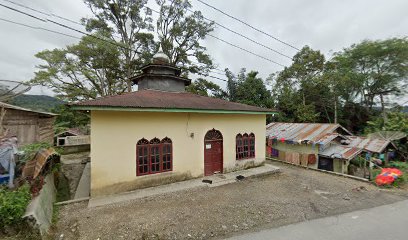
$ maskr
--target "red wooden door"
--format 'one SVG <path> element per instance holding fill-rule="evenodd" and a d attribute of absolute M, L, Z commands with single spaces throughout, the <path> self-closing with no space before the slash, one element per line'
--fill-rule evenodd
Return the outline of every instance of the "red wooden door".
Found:
<path fill-rule="evenodd" d="M 221 133 L 218 131 L 213 129 L 209 131 L 206 135 L 204 143 L 204 175 L 207 176 L 212 175 L 215 173 L 222 173 L 223 169 L 223 142 Z"/>

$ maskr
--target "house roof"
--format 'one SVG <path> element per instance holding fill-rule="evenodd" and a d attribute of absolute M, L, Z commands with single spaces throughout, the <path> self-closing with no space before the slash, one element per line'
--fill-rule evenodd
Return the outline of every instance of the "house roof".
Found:
<path fill-rule="evenodd" d="M 389 140 L 383 139 L 372 139 L 364 137 L 358 136 L 349 136 L 350 142 L 347 146 L 360 148 L 370 152 L 379 153 L 383 152 L 387 146 L 391 143 Z"/>
<path fill-rule="evenodd" d="M 333 144 L 319 153 L 319 155 L 331 158 L 335 158 L 342 159 L 350 160 L 352 159 L 362 152 L 362 149 L 354 147 L 346 146 L 337 144 Z"/>
<path fill-rule="evenodd" d="M 68 133 L 72 135 L 77 136 L 85 135 L 81 129 L 77 128 L 71 128 L 67 129 L 55 135 L 57 136 L 57 137 L 62 135 Z"/>
<path fill-rule="evenodd" d="M 58 114 L 51 113 L 47 112 L 37 111 L 13 105 L 2 102 L 0 102 L 0 107 L 7 109 L 12 109 L 22 111 L 24 111 L 36 113 L 43 115 L 52 116 L 57 116 Z"/>
<path fill-rule="evenodd" d="M 210 97 L 206 97 L 186 92 L 169 92 L 154 90 L 141 90 L 137 91 L 113 96 L 104 97 L 92 100 L 72 104 L 73 108 L 79 110 L 107 110 L 130 111 L 141 111 L 164 112 L 195 112 L 218 113 L 236 113 L 259 114 L 263 114 L 276 113 L 276 110 L 258 107 L 239 103 L 231 102 L 224 100 Z"/>
<path fill-rule="evenodd" d="M 316 142 L 323 142 L 321 143 L 329 142 L 340 135 L 335 132 L 335 131 L 340 128 L 349 135 L 353 135 L 339 124 L 315 123 L 289 123 L 275 122 L 267 125 L 266 130 L 266 135 L 269 137 L 276 137 L 274 138 L 296 141 L 302 141 L 306 140 Z"/>

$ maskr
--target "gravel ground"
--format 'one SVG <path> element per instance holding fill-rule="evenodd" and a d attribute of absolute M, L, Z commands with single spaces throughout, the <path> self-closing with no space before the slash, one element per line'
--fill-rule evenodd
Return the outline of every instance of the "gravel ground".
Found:
<path fill-rule="evenodd" d="M 408 192 L 392 190 L 383 191 L 372 185 L 367 183 L 274 162 L 273 164 L 281 167 L 282 173 L 256 178 L 246 179 L 240 182 L 212 188 L 188 190 L 181 192 L 168 194 L 93 208 L 87 208 L 87 202 L 77 203 L 60 207 L 59 220 L 54 231 L 55 239 L 197 239 L 220 239 L 241 233 L 279 226 L 297 222 L 391 203 L 408 198 Z"/>

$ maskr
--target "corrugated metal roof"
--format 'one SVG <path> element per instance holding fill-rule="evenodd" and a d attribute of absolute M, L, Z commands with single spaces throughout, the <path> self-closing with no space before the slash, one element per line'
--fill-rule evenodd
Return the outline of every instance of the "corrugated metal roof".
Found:
<path fill-rule="evenodd" d="M 28 109 L 13 105 L 2 102 L 0 102 L 0 107 L 3 107 L 7 109 L 12 109 L 16 110 L 25 111 L 36 113 L 42 114 L 45 115 L 53 116 L 57 116 L 58 114 L 51 113 L 47 112 L 37 111 L 29 109 Z"/>
<path fill-rule="evenodd" d="M 391 143 L 389 140 L 383 139 L 372 139 L 364 137 L 358 136 L 349 136 L 350 142 L 347 146 L 360 148 L 370 152 L 379 153 L 383 152 L 387 146 Z"/>
<path fill-rule="evenodd" d="M 339 128 L 345 129 L 338 124 L 316 123 L 285 123 L 275 122 L 267 125 L 266 130 L 266 135 L 269 137 L 275 137 L 279 139 L 285 138 L 285 140 L 300 141 L 309 140 L 307 141 L 320 142 L 327 143 L 331 141 L 335 138 L 339 136 L 335 131 Z"/>
<path fill-rule="evenodd" d="M 342 159 L 350 160 L 352 159 L 360 153 L 362 152 L 362 149 L 361 149 L 354 147 L 345 146 L 343 145 L 333 144 L 319 153 L 319 155 L 331 158 L 335 158 Z"/>
<path fill-rule="evenodd" d="M 81 106 L 86 108 L 99 107 L 119 107 L 124 109 L 129 108 L 147 108 L 168 109 L 217 110 L 233 111 L 252 112 L 263 112 L 267 113 L 276 112 L 276 110 L 258 107 L 224 100 L 216 98 L 200 96 L 195 94 L 184 92 L 169 92 L 154 90 L 139 90 L 141 91 L 132 92 L 119 95 L 104 97 L 92 100 L 71 104 L 74 106 Z"/>

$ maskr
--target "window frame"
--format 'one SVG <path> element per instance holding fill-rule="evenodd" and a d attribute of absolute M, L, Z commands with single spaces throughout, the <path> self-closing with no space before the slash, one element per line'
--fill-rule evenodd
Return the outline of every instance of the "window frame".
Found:
<path fill-rule="evenodd" d="M 147 139 L 143 138 L 138 141 L 136 147 L 136 176 L 140 176 L 156 174 L 166 172 L 173 171 L 173 156 L 172 139 L 166 137 L 161 140 L 157 138 L 154 138 L 149 141 Z M 144 159 L 141 163 L 140 158 L 147 158 L 147 163 L 145 163 L 146 159 Z M 144 167 L 148 166 L 147 167 L 147 171 L 144 171 Z M 142 169 L 139 168 L 142 167 Z"/>
<path fill-rule="evenodd" d="M 242 134 L 240 133 L 236 135 L 236 160 L 240 160 L 251 159 L 255 158 L 255 134 L 253 133 L 248 134 L 246 133 Z"/>

